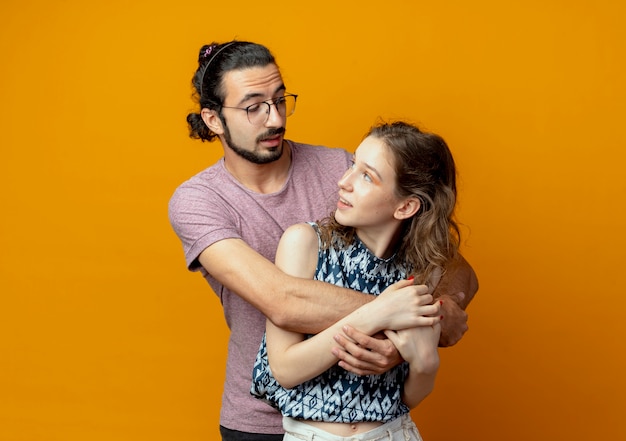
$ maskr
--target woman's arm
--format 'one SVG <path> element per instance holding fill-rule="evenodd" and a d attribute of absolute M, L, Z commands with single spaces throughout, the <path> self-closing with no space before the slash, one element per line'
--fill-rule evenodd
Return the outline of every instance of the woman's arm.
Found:
<path fill-rule="evenodd" d="M 403 357 L 409 364 L 409 377 L 405 380 L 402 401 L 410 408 L 416 407 L 424 398 L 430 394 L 434 387 L 434 383 L 439 365 L 438 344 L 442 327 L 438 323 L 432 326 L 419 327 L 397 331 L 385 331 L 386 335 L 396 346 Z"/>
<path fill-rule="evenodd" d="M 371 302 L 361 307 L 310 339 L 305 339 L 304 334 L 286 331 L 267 321 L 267 338 L 268 360 L 274 376 L 282 386 L 289 388 L 315 377 L 329 368 L 338 361 L 331 351 L 336 343 L 333 337 L 342 331 L 343 326 L 350 325 L 370 335 L 385 329 L 404 329 L 419 316 L 419 324 L 429 326 L 439 322 L 439 317 L 428 317 L 437 314 L 440 305 L 431 305 L 432 297 L 425 286 L 411 291 L 400 289 L 404 284 L 398 284 L 398 290 L 387 290 Z M 280 241 L 276 256 L 276 265 L 282 270 L 295 277 L 312 278 L 316 270 L 318 250 L 318 237 L 313 228 L 305 224 L 300 224 L 288 228 Z M 407 280 L 406 287 L 412 283 Z"/>

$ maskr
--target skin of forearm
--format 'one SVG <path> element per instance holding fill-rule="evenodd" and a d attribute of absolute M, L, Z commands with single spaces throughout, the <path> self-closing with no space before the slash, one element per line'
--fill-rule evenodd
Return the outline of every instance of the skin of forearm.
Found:
<path fill-rule="evenodd" d="M 333 336 L 341 332 L 343 326 L 349 324 L 368 333 L 374 334 L 381 329 L 381 325 L 377 321 L 376 309 L 364 306 L 309 339 L 302 340 L 285 348 L 272 348 L 271 343 L 272 339 L 268 331 L 268 360 L 274 376 L 283 387 L 290 388 L 309 380 L 322 373 L 335 364 L 339 360 L 330 352 L 335 343 Z"/>
<path fill-rule="evenodd" d="M 479 287 L 477 276 L 473 269 L 461 254 L 457 253 L 447 266 L 446 271 L 434 291 L 433 296 L 436 299 L 443 295 L 449 295 L 464 311 L 475 295 Z M 465 296 L 461 299 L 456 295 L 460 292 L 463 292 Z"/>
<path fill-rule="evenodd" d="M 287 280 L 281 287 L 283 292 L 280 296 L 284 301 L 269 318 L 276 326 L 290 331 L 311 334 L 317 334 L 326 329 L 362 306 L 373 300 L 374 296 L 365 294 L 323 282 L 286 276 Z"/>
<path fill-rule="evenodd" d="M 434 388 L 434 384 L 436 375 L 436 370 L 431 373 L 422 372 L 417 369 L 410 368 L 410 372 L 408 377 L 404 384 L 404 391 L 402 400 L 410 409 L 414 408 L 430 394 Z"/>
<path fill-rule="evenodd" d="M 442 325 L 442 330 L 440 340 L 440 346 L 443 347 L 454 345 L 460 340 L 468 328 L 467 323 L 467 316 L 465 310 L 475 295 L 478 289 L 478 281 L 475 272 L 466 260 L 458 252 L 447 266 L 446 271 L 436 288 L 433 294 L 434 299 L 443 300 L 442 311 L 444 318 Z"/>
<path fill-rule="evenodd" d="M 440 363 L 439 355 L 436 343 L 439 337 L 440 325 L 438 324 L 433 327 L 417 327 L 397 332 L 387 331 L 385 333 L 399 349 L 404 358 L 409 364 L 409 373 L 404 383 L 403 395 L 402 399 L 405 404 L 411 408 L 416 406 L 434 389 L 434 382 Z"/>
<path fill-rule="evenodd" d="M 288 275 L 239 239 L 227 239 L 216 243 L 201 253 L 199 260 L 203 267 L 223 285 L 251 304 L 278 326 L 286 329 L 303 333 L 314 334 L 324 329 L 371 300 L 372 296 L 310 279 L 300 278 Z M 233 256 L 226 260 L 224 256 Z"/>

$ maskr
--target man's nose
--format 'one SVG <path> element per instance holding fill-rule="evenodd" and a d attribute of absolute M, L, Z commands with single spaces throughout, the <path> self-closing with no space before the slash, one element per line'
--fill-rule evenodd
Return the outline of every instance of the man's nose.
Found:
<path fill-rule="evenodd" d="M 268 103 L 268 117 L 266 122 L 266 126 L 272 127 L 276 127 L 283 126 L 285 117 L 282 116 L 279 111 L 276 103 L 275 102 Z"/>

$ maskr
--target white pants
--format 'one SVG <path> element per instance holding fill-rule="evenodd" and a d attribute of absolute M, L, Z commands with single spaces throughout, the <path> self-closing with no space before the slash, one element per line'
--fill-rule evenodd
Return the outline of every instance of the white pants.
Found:
<path fill-rule="evenodd" d="M 283 417 L 283 425 L 285 432 L 284 441 L 393 441 L 423 441 L 414 423 L 411 419 L 409 414 L 405 414 L 374 429 L 363 433 L 353 435 L 349 437 L 344 437 L 332 434 L 298 420 L 287 417 Z"/>

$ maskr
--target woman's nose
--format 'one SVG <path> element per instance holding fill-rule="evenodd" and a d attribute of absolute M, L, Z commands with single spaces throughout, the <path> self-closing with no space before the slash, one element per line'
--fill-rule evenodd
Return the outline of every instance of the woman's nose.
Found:
<path fill-rule="evenodd" d="M 338 184 L 339 188 L 344 189 L 348 189 L 350 185 L 350 178 L 352 169 L 350 168 L 349 168 L 338 182 Z"/>

